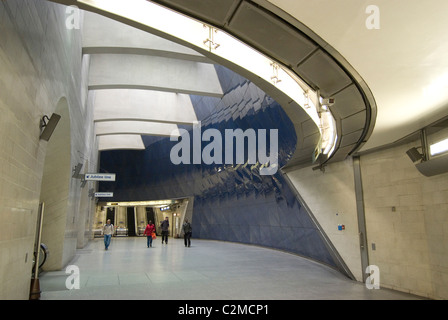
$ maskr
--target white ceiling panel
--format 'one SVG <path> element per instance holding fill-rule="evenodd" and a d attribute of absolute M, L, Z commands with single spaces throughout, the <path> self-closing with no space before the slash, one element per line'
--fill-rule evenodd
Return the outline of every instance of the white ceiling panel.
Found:
<path fill-rule="evenodd" d="M 144 150 L 145 148 L 144 144 L 140 135 L 130 135 L 112 135 L 100 136 L 98 137 L 99 141 L 99 151 L 114 150 Z"/>
<path fill-rule="evenodd" d="M 94 109 L 94 120 L 97 122 L 101 121 L 122 120 L 134 120 L 170 123 L 187 124 L 191 124 L 198 121 L 190 97 L 184 94 L 180 94 L 147 90 L 125 89 L 111 89 L 109 90 L 99 90 L 95 91 Z"/>
<path fill-rule="evenodd" d="M 89 90 L 101 89 L 128 88 L 155 90 L 180 93 L 218 97 L 223 95 L 222 89 L 214 66 L 210 64 L 184 60 L 153 56 L 126 54 L 93 54 L 91 58 L 89 81 Z"/>
<path fill-rule="evenodd" d="M 195 61 L 199 62 L 212 63 L 212 61 L 194 50 L 165 39 L 117 21 L 92 12 L 85 12 L 84 18 L 83 39 L 83 54 L 115 53 L 137 54 L 159 56 L 177 59 Z"/>
<path fill-rule="evenodd" d="M 179 130 L 177 124 L 163 123 L 152 122 L 132 121 L 105 121 L 103 122 L 96 122 L 95 127 L 96 135 L 99 136 L 117 134 L 123 135 L 124 134 L 135 134 L 146 135 L 163 136 L 167 137 L 172 136 L 180 136 Z"/>

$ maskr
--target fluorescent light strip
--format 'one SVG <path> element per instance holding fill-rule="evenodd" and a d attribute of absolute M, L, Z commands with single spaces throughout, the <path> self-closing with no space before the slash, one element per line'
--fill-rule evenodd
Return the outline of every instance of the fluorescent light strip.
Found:
<path fill-rule="evenodd" d="M 430 148 L 430 152 L 431 156 L 434 156 L 448 151 L 448 138 L 437 143 L 431 145 Z"/>
<path fill-rule="evenodd" d="M 336 133 L 335 124 L 334 118 L 332 116 L 330 111 L 327 111 L 322 113 L 322 123 L 327 125 L 326 130 L 322 130 L 323 134 L 327 140 L 323 143 L 322 147 L 324 150 L 323 149 L 323 154 L 330 156 L 334 150 L 337 137 Z"/>
<path fill-rule="evenodd" d="M 155 206 L 153 207 L 162 206 L 166 206 L 175 203 L 175 201 L 173 200 L 157 200 L 153 201 L 143 201 L 123 202 L 107 202 L 107 206 Z"/>

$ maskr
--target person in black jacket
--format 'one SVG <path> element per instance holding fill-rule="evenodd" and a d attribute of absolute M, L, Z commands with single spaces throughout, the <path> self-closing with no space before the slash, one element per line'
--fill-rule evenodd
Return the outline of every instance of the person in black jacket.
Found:
<path fill-rule="evenodd" d="M 183 225 L 184 240 L 185 246 L 186 248 L 187 246 L 190 247 L 191 245 L 191 241 L 192 229 L 191 225 L 188 220 L 189 219 L 185 219 L 185 221 Z"/>
<path fill-rule="evenodd" d="M 169 221 L 167 216 L 164 221 L 163 220 L 161 224 L 162 232 L 162 245 L 164 240 L 165 240 L 166 245 L 168 242 L 169 224 Z"/>

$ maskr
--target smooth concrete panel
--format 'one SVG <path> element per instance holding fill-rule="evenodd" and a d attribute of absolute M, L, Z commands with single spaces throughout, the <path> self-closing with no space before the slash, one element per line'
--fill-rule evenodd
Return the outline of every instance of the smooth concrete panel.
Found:
<path fill-rule="evenodd" d="M 98 90 L 95 92 L 94 111 L 94 120 L 97 122 L 101 121 L 122 120 L 132 120 L 149 121 L 170 123 L 191 124 L 197 121 L 197 118 L 189 96 L 184 94 L 175 94 L 177 93 L 131 89 L 114 89 L 112 90 Z"/>
<path fill-rule="evenodd" d="M 66 222 L 68 207 L 68 202 L 70 187 L 71 174 L 70 161 L 71 157 L 70 124 L 69 111 L 66 99 L 62 99 L 55 111 L 62 116 L 47 145 L 46 155 L 41 190 L 40 201 L 44 203 L 42 242 L 46 244 L 51 249 L 51 253 L 45 265 L 45 270 L 59 270 L 62 266 L 64 246 L 64 240 L 67 226 Z"/>
<path fill-rule="evenodd" d="M 193 61 L 211 63 L 209 59 L 200 54 L 194 50 L 154 35 L 149 33 L 95 13 L 89 12 L 84 12 L 83 43 L 83 54 L 113 53 L 127 53 L 142 54 L 167 57 Z"/>
<path fill-rule="evenodd" d="M 421 174 L 407 155 L 405 151 L 421 143 L 417 140 L 410 143 L 361 156 L 361 166 L 363 182 L 368 243 L 370 251 L 370 263 L 377 265 L 381 269 L 382 285 L 395 289 L 401 290 L 436 299 L 448 299 L 448 280 L 446 276 L 448 268 L 448 227 L 448 173 L 427 177 Z M 375 250 L 370 249 L 375 243 Z"/>
<path fill-rule="evenodd" d="M 97 136 L 116 134 L 140 134 L 144 135 L 167 136 L 178 136 L 180 135 L 178 127 L 176 124 L 164 123 L 152 122 L 130 121 L 105 121 L 101 122 L 95 122 L 95 131 Z"/>
<path fill-rule="evenodd" d="M 115 135 L 107 135 L 99 137 L 99 151 L 109 150 L 124 149 L 140 150 L 144 150 L 145 148 L 144 144 L 140 135 L 130 135 L 132 134 L 122 135 L 117 134 Z"/>
<path fill-rule="evenodd" d="M 140 55 L 102 54 L 96 54 L 91 56 L 91 66 L 89 84 L 89 89 L 126 88 L 136 88 L 145 89 L 219 97 L 223 94 L 220 83 L 213 65 L 209 64 L 162 57 Z"/>
<path fill-rule="evenodd" d="M 0 219 L 3 229 L 0 239 L 0 299 L 29 299 L 33 251 L 35 239 L 37 217 L 48 142 L 39 140 L 41 119 L 45 115 L 51 116 L 63 96 L 67 101 L 70 117 L 70 147 L 68 159 L 64 157 L 64 171 L 69 173 L 76 163 L 82 163 L 87 167 L 93 167 L 97 164 L 94 138 L 90 133 L 93 126 L 93 114 L 86 107 L 86 99 L 87 79 L 83 79 L 83 74 L 87 73 L 87 63 L 83 64 L 80 30 L 65 28 L 66 7 L 42 0 L 30 1 L 0 1 L 0 132 L 2 138 L 0 142 L 0 204 L 2 208 Z M 76 226 L 90 224 L 88 215 L 82 217 L 76 214 L 77 210 L 88 212 L 92 201 L 81 202 L 81 193 L 89 191 L 80 187 L 79 180 L 70 179 L 64 189 L 69 191 L 65 196 L 67 205 L 61 209 L 66 211 L 66 216 L 61 216 L 61 227 L 57 228 L 63 240 L 64 246 L 53 245 L 49 248 L 55 257 L 61 258 L 63 264 L 72 258 L 76 249 L 78 232 Z"/>
<path fill-rule="evenodd" d="M 287 175 L 327 235 L 350 270 L 357 280 L 363 280 L 361 267 L 356 209 L 356 201 L 355 196 L 353 166 L 351 159 L 325 166 L 325 172 L 318 170 L 313 170 L 309 167 L 288 171 Z M 344 225 L 346 230 L 338 230 L 338 225 Z"/>

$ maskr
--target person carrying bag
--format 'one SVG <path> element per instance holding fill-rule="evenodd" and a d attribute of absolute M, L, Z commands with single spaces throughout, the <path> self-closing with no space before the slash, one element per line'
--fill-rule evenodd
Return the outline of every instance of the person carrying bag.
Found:
<path fill-rule="evenodd" d="M 151 222 L 153 221 L 149 221 L 149 222 L 145 229 L 144 234 L 145 235 L 147 236 L 147 248 L 152 247 L 152 240 L 156 238 L 155 229 L 155 225 Z"/>

